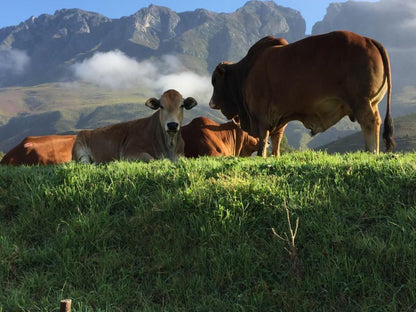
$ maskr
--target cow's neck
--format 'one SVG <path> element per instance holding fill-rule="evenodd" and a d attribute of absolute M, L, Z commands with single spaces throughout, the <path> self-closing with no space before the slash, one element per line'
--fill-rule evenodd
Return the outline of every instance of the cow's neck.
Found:
<path fill-rule="evenodd" d="M 178 138 L 180 137 L 180 130 L 173 136 L 169 135 L 164 128 L 160 123 L 159 115 L 159 111 L 153 115 L 154 120 L 155 124 L 155 140 L 158 144 L 155 144 L 155 154 L 158 155 L 158 158 L 167 158 L 171 160 L 171 161 L 175 161 L 177 157 L 177 153 L 176 150 Z"/>
<path fill-rule="evenodd" d="M 251 130 L 250 118 L 245 108 L 243 93 L 243 87 L 245 82 L 245 78 L 248 73 L 250 68 L 248 60 L 244 59 L 237 63 L 229 65 L 229 70 L 230 74 L 227 77 L 227 85 L 229 89 L 230 97 L 227 99 L 233 108 L 233 113 L 239 116 L 240 120 L 240 126 L 243 130 L 247 131 Z"/>

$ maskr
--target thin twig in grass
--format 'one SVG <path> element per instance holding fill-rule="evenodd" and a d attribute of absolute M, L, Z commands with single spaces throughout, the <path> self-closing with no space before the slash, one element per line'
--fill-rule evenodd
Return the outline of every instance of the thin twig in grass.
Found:
<path fill-rule="evenodd" d="M 287 216 L 287 219 L 291 237 L 289 238 L 286 232 L 284 234 L 285 238 L 284 238 L 276 232 L 274 228 L 272 228 L 273 234 L 283 241 L 287 242 L 289 249 L 285 248 L 288 252 L 291 257 L 296 256 L 297 256 L 297 248 L 295 245 L 295 240 L 297 233 L 299 225 L 299 218 L 296 219 L 296 224 L 294 232 L 291 223 L 289 210 L 287 207 L 286 203 L 284 204 Z"/>
<path fill-rule="evenodd" d="M 284 233 L 284 237 L 277 233 L 275 229 L 272 227 L 273 234 L 281 240 L 288 244 L 288 248 L 285 247 L 285 249 L 288 253 L 290 262 L 292 263 L 292 272 L 296 274 L 299 278 L 303 276 L 302 264 L 298 256 L 298 250 L 295 244 L 295 241 L 297 234 L 299 226 L 299 216 L 296 220 L 295 230 L 293 230 L 292 223 L 290 217 L 289 209 L 288 209 L 285 201 L 284 205 L 286 212 L 288 225 L 290 233 L 290 239 L 286 232 Z"/>

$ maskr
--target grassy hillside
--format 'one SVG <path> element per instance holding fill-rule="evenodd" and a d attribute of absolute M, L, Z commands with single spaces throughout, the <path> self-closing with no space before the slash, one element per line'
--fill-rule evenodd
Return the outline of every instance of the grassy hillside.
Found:
<path fill-rule="evenodd" d="M 2 88 L 0 95 L 0 114 L 6 116 L 12 117 L 17 113 L 39 113 L 52 111 L 62 109 L 69 109 L 91 107 L 124 103 L 131 103 L 146 100 L 146 97 L 141 90 L 128 91 L 124 90 L 113 90 L 100 88 L 89 85 L 74 83 L 52 83 L 48 84 L 44 84 L 31 87 L 18 87 Z"/>
<path fill-rule="evenodd" d="M 217 158 L 183 159 L 174 164 L 167 161 L 144 163 L 117 162 L 102 166 L 86 166 L 73 164 L 51 167 L 0 168 L 0 311 L 50 311 L 58 308 L 60 298 L 72 298 L 74 311 L 413 311 L 416 307 L 416 254 L 416 154 L 382 155 L 378 156 L 361 153 L 331 156 L 321 152 L 287 153 L 281 158 L 258 159 Z M 294 232 L 299 218 L 297 233 L 292 243 L 289 225 Z"/>
<path fill-rule="evenodd" d="M 395 151 L 408 152 L 412 152 L 416 151 L 416 114 L 412 114 L 394 119 L 394 138 L 396 142 Z M 318 148 L 316 149 L 325 150 L 329 153 L 339 153 L 352 152 L 364 149 L 364 138 L 362 132 L 360 131 Z M 381 129 L 380 138 L 381 150 L 384 150 L 383 141 L 381 136 L 383 129 Z"/>

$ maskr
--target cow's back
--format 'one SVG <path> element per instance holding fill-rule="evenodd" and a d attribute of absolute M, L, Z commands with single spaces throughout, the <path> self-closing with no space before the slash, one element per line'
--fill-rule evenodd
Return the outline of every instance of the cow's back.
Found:
<path fill-rule="evenodd" d="M 134 159 L 134 156 L 142 153 L 146 153 L 157 159 L 154 147 L 155 140 L 154 138 L 158 117 L 157 112 L 152 116 L 102 127 L 90 130 L 83 130 L 78 133 L 72 152 L 74 160 L 89 163 L 107 163 L 115 160 L 128 159 Z"/>
<path fill-rule="evenodd" d="M 268 86 L 278 87 L 278 92 L 267 92 L 266 96 L 275 98 L 280 103 L 291 103 L 286 107 L 290 110 L 296 110 L 298 102 L 303 113 L 305 108 L 316 109 L 313 101 L 319 101 L 324 97 L 337 97 L 349 100 L 348 96 L 361 97 L 376 95 L 385 80 L 384 69 L 382 59 L 377 47 L 372 44 L 372 39 L 366 38 L 350 32 L 338 31 L 322 35 L 310 37 L 285 46 L 276 46 L 267 48 L 256 60 L 246 82 L 249 89 L 248 93 L 254 92 L 258 97 Z"/>
<path fill-rule="evenodd" d="M 49 135 L 45 136 L 29 136 L 24 139 L 4 156 L 0 163 L 8 165 L 44 165 L 65 163 L 71 161 L 71 152 L 75 139 L 76 135 Z"/>
<path fill-rule="evenodd" d="M 128 130 L 132 121 L 125 122 L 98 128 L 89 130 L 83 130 L 78 133 L 73 148 L 73 158 L 75 161 L 79 161 L 85 157 L 89 160 L 85 162 L 98 163 L 104 163 L 119 159 L 122 145 L 128 133 Z"/>
<path fill-rule="evenodd" d="M 256 58 L 246 79 L 244 91 L 250 117 L 256 114 L 257 118 L 250 120 L 251 126 L 247 128 L 253 135 L 258 136 L 259 122 L 271 128 L 278 119 L 280 127 L 292 120 L 299 120 L 314 133 L 323 132 L 347 114 L 353 120 L 363 105 L 361 99 L 377 97 L 385 81 L 385 74 L 382 57 L 371 39 L 349 32 L 339 31 L 322 35 L 310 37 L 288 45 L 270 47 Z M 267 103 L 274 103 L 271 107 Z"/>
<path fill-rule="evenodd" d="M 214 121 L 208 118 L 204 117 L 197 117 L 188 124 L 183 126 L 181 130 L 182 137 L 185 143 L 185 157 L 214 156 L 219 156 L 223 155 L 224 149 L 223 143 L 220 138 L 218 131 L 220 125 Z"/>
<path fill-rule="evenodd" d="M 188 124 L 182 127 L 181 131 L 185 144 L 185 157 L 212 156 L 235 156 L 236 144 L 235 139 L 237 126 L 234 123 L 230 122 L 223 124 L 219 124 L 209 118 L 203 117 L 199 117 L 194 119 Z"/>

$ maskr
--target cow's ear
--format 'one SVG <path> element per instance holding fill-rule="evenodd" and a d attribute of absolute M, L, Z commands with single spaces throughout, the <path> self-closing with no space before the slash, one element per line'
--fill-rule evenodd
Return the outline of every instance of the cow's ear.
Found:
<path fill-rule="evenodd" d="M 233 117 L 232 120 L 232 121 L 236 126 L 241 127 L 240 123 L 240 119 L 238 115 L 237 115 Z"/>
<path fill-rule="evenodd" d="M 155 98 L 152 98 L 148 99 L 145 103 L 146 106 L 150 108 L 155 110 L 159 108 L 160 108 L 160 100 Z"/>
<path fill-rule="evenodd" d="M 187 97 L 189 98 L 184 99 L 183 105 L 185 109 L 189 110 L 197 105 L 197 101 L 192 97 Z"/>

